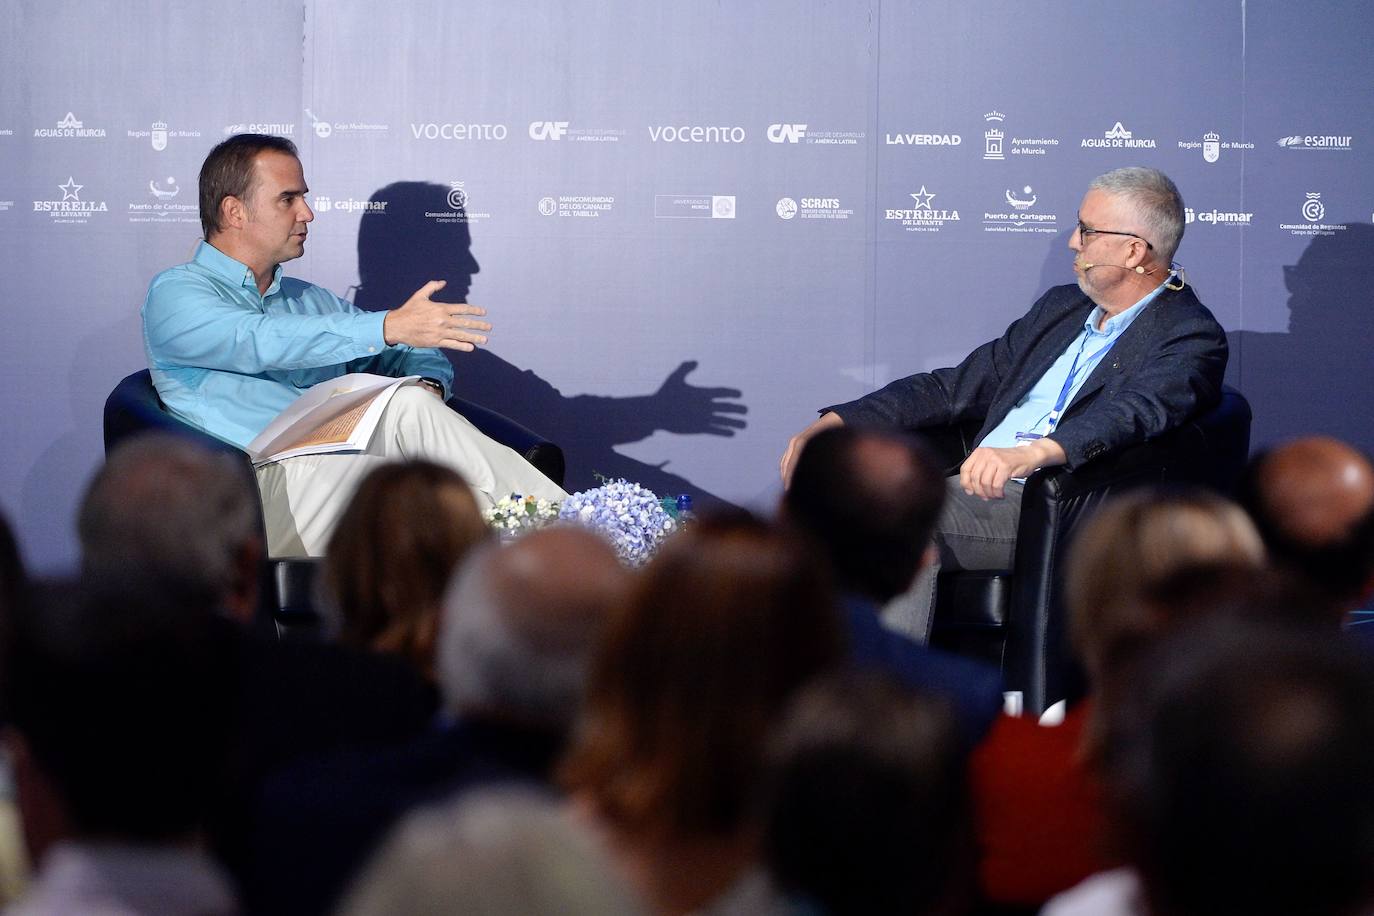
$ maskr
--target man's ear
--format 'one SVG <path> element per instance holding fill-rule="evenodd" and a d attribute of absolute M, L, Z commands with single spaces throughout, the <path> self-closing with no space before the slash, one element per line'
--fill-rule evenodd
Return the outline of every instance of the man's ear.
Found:
<path fill-rule="evenodd" d="M 231 228 L 240 229 L 247 221 L 247 208 L 242 199 L 232 195 L 228 195 L 220 202 L 220 225 L 224 228 Z"/>

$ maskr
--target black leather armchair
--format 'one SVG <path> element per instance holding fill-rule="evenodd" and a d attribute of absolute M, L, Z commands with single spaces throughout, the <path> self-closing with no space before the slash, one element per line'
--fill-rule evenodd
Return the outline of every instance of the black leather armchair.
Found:
<path fill-rule="evenodd" d="M 176 418 L 160 401 L 148 370 L 144 369 L 128 376 L 119 382 L 106 400 L 103 417 L 105 449 L 107 453 L 125 438 L 145 431 L 158 430 L 189 437 L 209 448 L 238 455 L 250 467 L 248 455 L 240 449 Z M 317 622 L 313 601 L 313 584 L 318 561 L 307 558 L 270 558 L 263 571 L 263 623 L 274 627 L 279 634 L 311 627 Z M 523 455 L 535 467 L 561 487 L 565 472 L 565 457 L 560 447 L 504 416 L 485 407 L 454 397 L 447 402 L 450 407 L 465 417 L 484 434 Z"/>
<path fill-rule="evenodd" d="M 1021 691 L 1025 711 L 1038 714 L 1060 699 L 1076 700 L 1083 692 L 1082 674 L 1067 643 L 1066 615 L 1062 605 L 1062 559 L 1076 527 L 1105 500 L 1124 490 L 1148 484 L 1181 483 L 1199 484 L 1228 494 L 1234 487 L 1248 457 L 1251 409 L 1241 392 L 1225 387 L 1219 405 L 1165 435 L 1085 465 L 1074 471 L 1061 467 L 1042 470 L 1028 477 L 1023 496 L 1013 570 L 943 573 L 938 580 L 932 644 L 983 658 L 1001 667 L 1007 691 Z M 953 473 L 971 449 L 980 423 L 970 425 L 918 429 Z"/>

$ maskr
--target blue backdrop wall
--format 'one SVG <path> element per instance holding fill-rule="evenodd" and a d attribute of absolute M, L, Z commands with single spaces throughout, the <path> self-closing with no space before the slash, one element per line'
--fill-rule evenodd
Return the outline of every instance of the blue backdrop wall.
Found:
<path fill-rule="evenodd" d="M 777 496 L 776 457 L 817 406 L 854 397 L 901 374 L 950 363 L 1000 331 L 1048 285 L 1072 281 L 1067 241 L 1085 185 L 1096 174 L 1127 163 L 1160 166 L 1179 182 L 1192 216 L 1179 256 L 1199 294 L 1232 334 L 1230 378 L 1255 404 L 1257 443 L 1316 429 L 1374 447 L 1369 385 L 1374 255 L 1373 11 L 1366 4 L 1240 0 L 1117 5 L 1085 0 L 676 2 L 245 0 L 207 4 L 3 1 L 0 12 L 0 289 L 6 303 L 0 362 L 4 398 L 0 506 L 17 526 L 30 562 L 51 570 L 73 561 L 72 515 L 83 484 L 102 457 L 100 407 L 118 378 L 145 365 L 137 313 L 151 275 L 188 257 L 199 235 L 194 183 L 204 153 L 230 131 L 285 133 L 299 143 L 317 215 L 306 256 L 288 269 L 373 309 L 395 306 L 431 276 L 488 308 L 496 327 L 487 351 L 454 357 L 461 389 L 564 442 L 575 487 L 600 474 L 632 477 L 658 490 L 765 506 Z"/>

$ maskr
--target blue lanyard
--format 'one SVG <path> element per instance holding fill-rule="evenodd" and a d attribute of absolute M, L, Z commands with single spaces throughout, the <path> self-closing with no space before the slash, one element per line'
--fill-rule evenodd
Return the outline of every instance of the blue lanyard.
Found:
<path fill-rule="evenodd" d="M 1084 337 L 1080 344 L 1079 350 L 1064 382 L 1055 404 L 1048 416 L 1048 432 L 1053 432 L 1064 409 L 1079 370 L 1079 365 L 1088 337 Z M 1095 365 L 1097 360 L 1115 344 L 1118 335 L 1110 340 L 1101 348 L 1089 356 L 1082 368 L 1086 369 L 1091 365 Z"/>

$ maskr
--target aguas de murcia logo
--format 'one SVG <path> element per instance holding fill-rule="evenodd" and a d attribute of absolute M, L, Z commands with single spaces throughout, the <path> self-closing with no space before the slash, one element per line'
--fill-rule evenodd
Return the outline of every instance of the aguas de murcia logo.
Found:
<path fill-rule="evenodd" d="M 53 128 L 35 128 L 33 136 L 37 138 L 55 138 L 60 139 L 83 138 L 106 138 L 106 132 L 103 128 L 91 127 L 86 127 L 83 121 L 76 118 L 73 112 L 69 111 Z"/>
<path fill-rule="evenodd" d="M 1101 138 L 1090 137 L 1081 139 L 1080 148 L 1119 148 L 1138 149 L 1143 148 L 1152 149 L 1156 148 L 1156 141 L 1151 138 L 1143 138 L 1134 136 L 1133 132 L 1125 128 L 1122 121 L 1117 121 L 1112 128 L 1104 132 Z"/>

